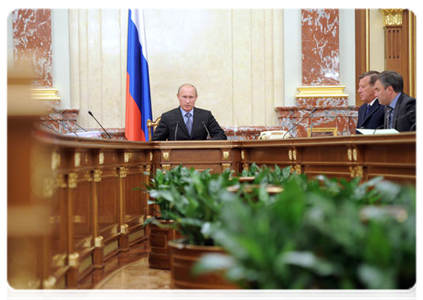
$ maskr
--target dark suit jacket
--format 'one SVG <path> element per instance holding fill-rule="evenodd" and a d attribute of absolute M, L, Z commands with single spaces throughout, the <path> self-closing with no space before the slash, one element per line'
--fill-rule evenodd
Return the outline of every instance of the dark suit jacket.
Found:
<path fill-rule="evenodd" d="M 400 132 L 409 131 L 416 131 L 416 99 L 411 97 L 406 94 L 402 93 L 398 100 L 394 111 L 393 120 L 393 127 Z M 387 128 L 386 119 L 385 121 L 384 128 Z M 385 106 L 385 113 L 387 109 Z"/>
<path fill-rule="evenodd" d="M 206 140 L 209 133 L 212 140 L 226 140 L 227 138 L 223 130 L 213 116 L 210 111 L 198 108 L 194 108 L 192 131 L 191 136 L 189 134 L 179 107 L 163 114 L 160 122 L 154 132 L 152 141 L 179 140 Z"/>
<path fill-rule="evenodd" d="M 384 106 L 380 104 L 378 100 L 376 100 L 370 108 L 368 113 L 366 116 L 367 103 L 363 104 L 359 109 L 358 114 L 358 119 L 356 128 L 374 129 L 378 128 L 382 128 L 384 124 Z"/>

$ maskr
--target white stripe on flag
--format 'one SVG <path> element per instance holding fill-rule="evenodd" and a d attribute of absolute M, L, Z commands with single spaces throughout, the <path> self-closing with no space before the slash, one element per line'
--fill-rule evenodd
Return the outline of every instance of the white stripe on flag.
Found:
<path fill-rule="evenodd" d="M 131 19 L 132 21 L 135 25 L 138 31 L 138 37 L 141 45 L 143 57 L 148 61 L 147 56 L 146 43 L 145 36 L 145 32 L 144 17 L 143 10 L 135 9 L 131 9 Z"/>

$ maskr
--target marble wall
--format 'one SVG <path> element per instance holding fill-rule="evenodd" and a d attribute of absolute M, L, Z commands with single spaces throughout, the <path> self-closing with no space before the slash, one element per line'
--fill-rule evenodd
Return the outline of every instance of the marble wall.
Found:
<path fill-rule="evenodd" d="M 177 105 L 176 90 L 182 83 L 190 82 L 196 85 L 199 92 L 198 107 L 212 110 L 216 118 L 232 138 L 253 138 L 264 128 L 289 129 L 317 105 L 319 109 L 312 117 L 313 126 L 337 126 L 339 134 L 352 134 L 356 116 L 356 108 L 350 104 L 348 95 L 317 98 L 298 95 L 288 99 L 286 90 L 295 90 L 299 87 L 286 85 L 290 80 L 290 73 L 283 65 L 290 63 L 284 61 L 284 43 L 290 42 L 291 28 L 301 27 L 301 45 L 289 44 L 289 48 L 299 49 L 291 54 L 301 58 L 301 81 L 303 85 L 319 86 L 343 84 L 342 69 L 340 50 L 340 10 L 328 9 L 299 10 L 298 24 L 284 23 L 284 10 L 182 10 L 150 9 L 145 11 L 147 46 L 154 118 Z M 88 128 L 98 128 L 97 124 L 87 113 L 91 110 L 98 120 L 120 138 L 125 118 L 127 10 L 90 9 L 86 10 L 68 10 L 68 23 L 65 27 L 69 33 L 70 98 L 68 112 L 82 126 Z M 14 40 L 16 57 L 30 45 L 36 32 L 37 42 L 30 60 L 39 70 L 38 85 L 48 87 L 55 85 L 51 74 L 52 56 L 50 19 L 55 10 L 15 10 L 14 15 Z M 300 136 L 305 136 L 306 127 L 310 125 L 310 118 L 305 118 L 294 132 Z M 292 60 L 292 56 L 285 59 Z"/>
<path fill-rule="evenodd" d="M 301 16 L 301 87 L 308 91 L 304 92 L 300 88 L 295 98 L 294 106 L 285 106 L 277 107 L 282 129 L 289 130 L 292 137 L 308 137 L 308 129 L 321 130 L 334 130 L 333 134 L 340 135 L 349 135 L 354 133 L 357 120 L 357 113 L 356 106 L 349 106 L 348 95 L 342 91 L 346 87 L 341 85 L 340 76 L 341 65 L 340 60 L 339 9 L 301 9 Z M 332 92 L 335 86 L 336 92 Z"/>
<path fill-rule="evenodd" d="M 51 46 L 52 42 L 51 27 L 51 10 L 47 9 L 20 9 L 12 11 L 13 50 L 13 65 L 15 69 L 26 68 L 31 68 L 30 72 L 36 75 L 33 84 L 38 87 L 53 87 L 52 68 L 52 51 Z"/>
<path fill-rule="evenodd" d="M 221 125 L 232 126 L 264 126 L 278 124 L 278 116 L 273 107 L 283 105 L 282 58 L 282 10 L 160 10 L 144 9 L 146 33 L 147 53 L 149 65 L 153 118 L 157 118 L 164 112 L 178 106 L 176 94 L 179 86 L 188 82 L 195 85 L 199 93 L 197 107 L 212 110 L 215 117 Z M 71 107 L 80 109 L 79 122 L 88 127 L 94 127 L 93 121 L 86 112 L 90 109 L 104 126 L 115 128 L 123 127 L 125 115 L 126 46 L 127 10 L 69 10 L 71 82 Z"/>

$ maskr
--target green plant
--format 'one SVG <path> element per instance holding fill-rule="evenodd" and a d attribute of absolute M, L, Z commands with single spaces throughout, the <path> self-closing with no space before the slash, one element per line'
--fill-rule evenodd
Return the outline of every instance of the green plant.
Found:
<path fill-rule="evenodd" d="M 361 185 L 358 178 L 350 181 L 330 179 L 322 176 L 309 181 L 304 175 L 292 175 L 284 185 L 284 191 L 277 195 L 268 195 L 259 191 L 260 204 L 251 205 L 248 201 L 243 201 L 233 198 L 226 202 L 218 221 L 203 226 L 204 234 L 209 235 L 228 252 L 230 256 L 206 256 L 195 268 L 196 273 L 210 270 L 225 269 L 228 278 L 247 288 L 291 289 L 300 288 L 411 288 L 415 281 L 415 189 L 411 187 L 401 186 L 376 178 Z M 386 212 L 394 205 L 407 214 L 399 217 Z M 370 207 L 374 210 L 363 218 L 363 212 Z"/>
<path fill-rule="evenodd" d="M 144 188 L 136 188 L 133 190 L 142 190 L 148 193 L 150 198 L 147 203 L 153 206 L 154 217 L 147 219 L 145 224 L 149 224 L 157 219 L 162 220 L 172 220 L 172 216 L 171 213 L 175 211 L 175 209 L 172 197 L 171 188 L 183 193 L 184 186 L 188 185 L 189 183 L 190 170 L 180 165 L 168 171 L 164 171 L 158 168 L 152 177 L 147 185 L 146 183 Z M 152 174 L 147 173 L 148 175 Z"/>
<path fill-rule="evenodd" d="M 213 241 L 208 236 L 204 236 L 201 230 L 204 223 L 213 222 L 219 217 L 222 207 L 224 201 L 235 196 L 226 190 L 227 186 L 237 184 L 237 181 L 230 178 L 231 170 L 226 170 L 220 174 L 211 174 L 209 170 L 202 172 L 197 171 L 193 168 L 189 169 L 181 167 L 181 171 L 176 173 L 181 176 L 176 178 L 179 180 L 173 180 L 174 177 L 170 176 L 172 180 L 166 181 L 166 185 L 161 185 L 156 188 L 150 190 L 151 196 L 155 198 L 162 206 L 167 208 L 167 217 L 175 222 L 167 227 L 179 230 L 182 235 L 186 237 L 188 243 L 196 245 L 213 245 Z M 157 224 L 158 225 L 164 227 L 163 225 Z"/>
<path fill-rule="evenodd" d="M 266 165 L 258 167 L 256 163 L 252 163 L 248 170 L 243 170 L 240 174 L 240 176 L 251 177 L 255 177 L 252 184 L 269 184 L 282 185 L 288 180 L 291 175 L 291 166 L 281 169 L 278 165 L 274 165 L 273 169 L 271 169 Z"/>

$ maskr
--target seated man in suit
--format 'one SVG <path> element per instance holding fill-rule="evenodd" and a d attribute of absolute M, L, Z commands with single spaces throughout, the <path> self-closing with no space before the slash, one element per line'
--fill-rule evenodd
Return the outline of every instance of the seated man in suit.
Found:
<path fill-rule="evenodd" d="M 403 78 L 398 72 L 387 70 L 378 75 L 375 84 L 375 91 L 380 103 L 385 106 L 385 115 L 384 128 L 393 128 L 401 132 L 406 131 L 416 131 L 416 99 L 409 96 L 403 93 Z"/>
<path fill-rule="evenodd" d="M 213 116 L 210 111 L 194 107 L 196 101 L 198 96 L 196 88 L 190 84 L 183 84 L 178 90 L 177 97 L 179 101 L 180 105 L 178 108 L 168 111 L 161 116 L 161 120 L 154 132 L 152 141 L 193 140 L 206 140 L 208 135 L 214 140 L 226 140 L 227 138 L 223 130 Z"/>
<path fill-rule="evenodd" d="M 372 129 L 381 128 L 384 123 L 384 108 L 379 102 L 375 95 L 375 89 L 374 85 L 379 71 L 368 71 L 359 76 L 359 87 L 358 92 L 362 101 L 366 103 L 360 106 L 358 113 L 358 119 L 356 128 Z"/>

